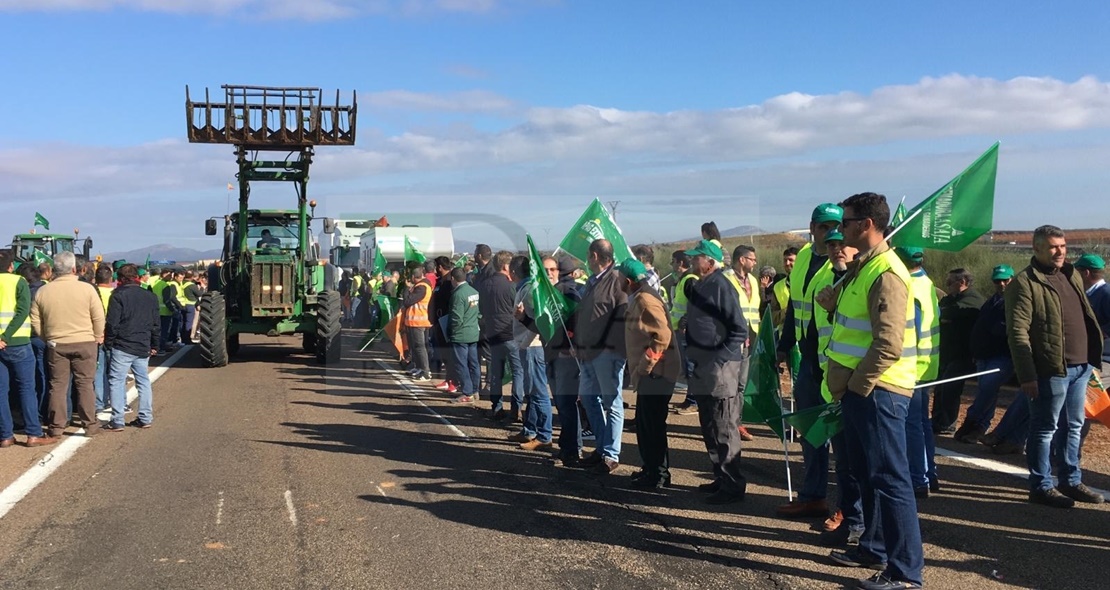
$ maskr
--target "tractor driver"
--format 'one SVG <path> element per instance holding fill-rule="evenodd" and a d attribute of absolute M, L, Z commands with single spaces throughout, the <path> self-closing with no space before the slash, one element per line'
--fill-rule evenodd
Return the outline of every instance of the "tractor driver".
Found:
<path fill-rule="evenodd" d="M 280 247 L 281 245 L 280 240 L 272 235 L 270 229 L 263 229 L 261 233 L 261 239 L 256 243 L 256 248 Z"/>

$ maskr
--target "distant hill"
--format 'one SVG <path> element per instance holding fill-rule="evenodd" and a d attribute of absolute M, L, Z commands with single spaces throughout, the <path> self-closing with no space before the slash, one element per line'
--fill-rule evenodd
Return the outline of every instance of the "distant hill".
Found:
<path fill-rule="evenodd" d="M 748 225 L 739 226 L 724 230 L 720 230 L 722 238 L 762 235 L 766 234 L 765 230 L 756 226 Z M 697 241 L 701 239 L 699 235 L 698 237 L 692 237 L 681 241 Z"/>
<path fill-rule="evenodd" d="M 106 253 L 102 255 L 105 260 L 113 261 L 122 259 L 131 262 L 141 264 L 147 259 L 148 255 L 150 260 L 171 260 L 181 263 L 188 263 L 200 260 L 209 260 L 219 258 L 222 250 L 197 250 L 189 248 L 176 247 L 170 244 L 157 244 L 129 251 Z"/>

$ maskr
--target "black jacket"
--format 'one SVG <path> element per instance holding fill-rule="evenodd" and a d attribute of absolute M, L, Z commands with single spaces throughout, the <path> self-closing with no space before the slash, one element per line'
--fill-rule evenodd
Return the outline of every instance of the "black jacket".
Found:
<path fill-rule="evenodd" d="M 744 345 L 748 339 L 747 324 L 740 307 L 736 290 L 721 271 L 717 271 L 697 281 L 688 304 L 686 326 L 687 356 L 698 365 L 707 365 L 716 361 L 738 361 L 743 359 Z"/>
<path fill-rule="evenodd" d="M 479 294 L 480 326 L 482 338 L 491 344 L 497 344 L 513 340 L 513 325 L 515 321 L 515 300 L 516 290 L 514 284 L 503 274 L 497 273 L 487 274 L 478 283 L 476 289 Z"/>
<path fill-rule="evenodd" d="M 558 329 L 551 340 L 545 344 L 545 361 L 550 362 L 561 352 L 569 352 L 571 344 L 567 337 L 568 332 L 573 334 L 575 328 L 574 321 L 577 314 L 572 314 L 566 321 L 566 330 Z M 581 302 L 581 296 L 578 284 L 570 273 L 561 275 L 554 286 L 557 291 L 576 306 Z"/>
<path fill-rule="evenodd" d="M 118 350 L 141 357 L 149 357 L 150 351 L 158 348 L 160 333 L 159 305 L 157 298 L 152 292 L 137 285 L 124 285 L 115 289 L 110 297 L 105 326 L 105 346 L 110 349 Z"/>
<path fill-rule="evenodd" d="M 432 296 L 430 315 L 430 319 L 433 326 L 432 333 L 436 343 L 442 345 L 448 344 L 447 336 L 441 330 L 440 318 L 444 316 L 449 316 L 451 309 L 451 298 L 454 288 L 453 284 L 449 274 L 438 277 Z"/>
<path fill-rule="evenodd" d="M 627 295 L 622 288 L 623 279 L 615 265 L 599 275 L 591 278 L 575 313 L 575 328 L 573 332 L 573 339 L 579 359 L 592 360 L 605 351 L 614 352 L 622 357 L 626 355 L 624 332 L 624 321 L 628 299 Z"/>
<path fill-rule="evenodd" d="M 1011 357 L 1006 328 L 1004 297 L 1000 294 L 996 294 L 986 301 L 981 308 L 980 312 L 971 332 L 971 351 L 974 358 L 978 360 L 985 360 L 997 357 Z"/>

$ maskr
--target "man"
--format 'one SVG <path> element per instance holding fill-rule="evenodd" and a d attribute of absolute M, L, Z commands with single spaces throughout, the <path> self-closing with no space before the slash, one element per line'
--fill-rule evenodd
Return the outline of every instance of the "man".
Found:
<path fill-rule="evenodd" d="M 1057 227 L 1045 224 L 1035 230 L 1033 236 L 1034 254 L 1029 266 L 1022 270 L 1004 292 L 1009 345 L 1021 389 L 1030 400 L 1030 431 L 1026 451 L 1030 475 L 1030 502 L 1069 509 L 1075 502 L 1102 503 L 1104 498 L 1083 484 L 1079 463 L 1080 436 L 1083 425 L 1086 388 L 1093 366 L 1102 364 L 1103 340 L 1096 316 L 1084 294 L 1082 281 L 1074 266 L 1066 262 L 1067 249 L 1064 231 Z M 1062 428 L 1058 452 L 1052 452 L 1053 438 L 1058 428 Z M 1058 485 L 1054 485 L 1051 455 L 1056 455 Z"/>
<path fill-rule="evenodd" d="M 681 372 L 679 380 L 676 384 L 676 391 L 686 391 L 689 378 L 692 373 L 692 365 L 686 355 L 685 319 L 688 309 L 688 302 L 699 276 L 692 271 L 690 258 L 683 249 L 672 253 L 671 265 L 674 277 L 679 278 L 669 299 L 671 303 L 670 317 L 671 327 L 678 344 Z M 687 393 L 686 399 L 674 410 L 680 415 L 698 414 L 697 401 Z"/>
<path fill-rule="evenodd" d="M 0 251 L 0 327 L 0 448 L 8 448 L 15 443 L 13 420 L 10 404 L 11 392 L 15 392 L 18 398 L 27 438 L 24 444 L 29 447 L 43 446 L 57 442 L 57 438 L 44 436 L 36 387 L 36 357 L 31 343 L 32 327 L 29 317 L 32 306 L 32 298 L 28 281 L 14 273 L 14 256 L 11 249 Z"/>
<path fill-rule="evenodd" d="M 791 269 L 788 281 L 790 300 L 785 312 L 777 353 L 779 364 L 784 363 L 796 344 L 800 352 L 800 361 L 792 392 L 796 412 L 827 403 L 822 396 L 822 381 L 824 377 L 821 365 L 818 328 L 813 319 L 815 295 L 832 284 L 832 270 L 828 255 L 826 239 L 828 233 L 838 228 L 843 216 L 842 207 L 832 203 L 825 203 L 817 206 L 811 213 L 810 232 L 814 239 L 796 254 L 796 261 L 787 264 Z M 828 517 L 827 495 L 829 460 L 829 444 L 814 447 L 803 437 L 801 442 L 805 474 L 798 498 L 775 508 L 778 515 L 791 518 Z M 789 259 L 784 256 L 784 264 Z"/>
<path fill-rule="evenodd" d="M 68 251 L 55 255 L 53 267 L 55 279 L 40 289 L 31 305 L 31 322 L 33 330 L 47 343 L 46 362 L 50 377 L 49 426 L 49 436 L 56 437 L 63 433 L 69 421 L 70 413 L 66 393 L 72 375 L 77 397 L 76 410 L 84 425 L 86 437 L 99 433 L 100 427 L 95 414 L 95 398 L 93 383 L 96 368 L 97 346 L 104 342 L 104 308 L 96 289 L 78 281 L 74 255 Z"/>
<path fill-rule="evenodd" d="M 631 250 L 637 261 L 643 264 L 644 268 L 646 269 L 649 285 L 654 291 L 661 294 L 661 280 L 654 267 L 654 253 L 653 249 L 650 245 L 641 244 L 633 246 Z"/>
<path fill-rule="evenodd" d="M 974 401 L 968 409 L 963 422 L 957 432 L 956 440 L 966 443 L 982 442 L 988 446 L 993 447 L 1003 441 L 986 435 L 994 418 L 1000 387 L 1012 379 L 1014 368 L 1008 344 L 1005 320 L 1004 292 L 1014 276 L 1014 271 L 1009 265 L 1003 264 L 992 269 L 992 281 L 996 292 L 983 304 L 971 334 L 971 352 L 976 361 L 976 372 L 998 369 L 996 373 L 981 375 L 977 380 L 977 391 Z"/>
<path fill-rule="evenodd" d="M 582 460 L 581 465 L 603 475 L 610 474 L 618 469 L 624 420 L 622 390 L 622 381 L 626 361 L 623 323 L 627 304 L 627 295 L 622 288 L 620 272 L 614 268 L 614 256 L 612 244 L 608 240 L 598 239 L 589 244 L 587 263 L 592 275 L 589 279 L 581 302 L 576 310 L 573 342 L 580 365 L 580 380 L 579 395 L 596 439 L 595 452 Z"/>
<path fill-rule="evenodd" d="M 39 416 L 38 424 L 45 424 L 48 411 L 48 396 L 49 392 L 45 361 L 46 344 L 38 334 L 32 331 L 31 344 L 35 359 L 35 386 Z M 19 271 L 21 276 L 27 281 L 29 289 L 28 314 L 30 304 L 41 287 L 46 284 L 42 279 L 38 266 L 30 264 L 20 265 Z"/>
<path fill-rule="evenodd" d="M 557 442 L 559 449 L 556 459 L 566 467 L 578 467 L 581 458 L 582 438 L 578 399 L 580 383 L 579 361 L 574 357 L 573 346 L 569 336 L 574 330 L 573 315 L 561 330 L 557 330 L 550 342 L 545 345 L 545 359 L 548 369 L 548 378 L 559 419 L 560 433 Z M 573 259 L 566 257 L 559 261 L 546 256 L 543 260 L 545 274 L 562 296 L 577 305 L 582 299 L 573 276 L 576 267 Z"/>
<path fill-rule="evenodd" d="M 173 271 L 169 267 L 161 269 L 158 278 L 153 280 L 150 285 L 150 290 L 158 297 L 161 329 L 161 335 L 158 350 L 158 356 L 166 354 L 170 348 L 174 310 L 168 302 L 166 292 L 173 278 Z M 175 298 L 170 298 L 175 302 Z"/>
<path fill-rule="evenodd" d="M 473 404 L 477 402 L 481 376 L 477 345 L 479 338 L 479 293 L 466 282 L 466 271 L 460 268 L 453 268 L 450 273 L 450 281 L 453 286 L 448 323 L 448 337 L 453 355 L 453 362 L 459 382 L 458 390 L 459 394 L 452 402 L 456 403 Z"/>
<path fill-rule="evenodd" d="M 515 321 L 515 302 L 516 290 L 512 281 L 509 268 L 513 254 L 507 251 L 499 251 L 487 265 L 479 272 L 476 289 L 479 293 L 480 317 L 481 332 L 490 352 L 490 365 L 487 374 L 491 405 L 490 418 L 496 421 L 507 420 L 511 423 L 521 423 L 521 410 L 524 400 L 523 367 L 518 349 L 513 341 L 513 325 Z M 510 410 L 508 414 L 504 411 L 502 398 L 505 364 L 510 366 L 512 376 Z"/>
<path fill-rule="evenodd" d="M 625 341 L 631 385 L 637 394 L 637 407 L 635 421 L 637 443 L 643 467 L 631 480 L 632 487 L 644 489 L 670 486 L 669 457 L 666 422 L 669 404 L 679 372 L 680 361 L 669 319 L 663 300 L 651 286 L 646 267 L 638 260 L 628 259 L 621 264 L 620 272 L 625 281 L 623 287 L 629 298 L 625 319 Z"/>
<path fill-rule="evenodd" d="M 786 312 L 790 304 L 789 277 L 795 265 L 799 249 L 792 246 L 784 250 L 783 257 L 784 274 L 778 276 L 773 280 L 772 290 L 775 297 L 771 300 L 772 312 L 772 317 L 777 330 L 781 333 L 782 324 L 785 319 Z"/>
<path fill-rule="evenodd" d="M 280 247 L 280 241 L 277 237 L 273 236 L 269 229 L 263 229 L 261 232 L 260 239 L 256 244 L 256 248 L 261 249 L 271 247 Z"/>
<path fill-rule="evenodd" d="M 777 272 L 773 266 L 767 265 L 763 265 L 759 270 L 758 276 L 761 300 L 759 312 L 761 318 L 765 311 L 770 305 L 775 296 L 773 285 Z"/>
<path fill-rule="evenodd" d="M 923 267 L 924 250 L 914 247 L 899 247 L 894 250 L 910 274 L 910 295 L 913 303 L 918 384 L 936 380 L 939 370 L 939 301 L 936 288 Z M 929 417 L 928 387 L 918 387 L 914 389 L 907 415 L 906 440 L 910 474 L 915 496 L 920 499 L 928 498 L 930 491 L 939 491 L 935 460 L 935 441 Z"/>
<path fill-rule="evenodd" d="M 98 351 L 96 372 L 94 378 L 94 390 L 97 412 L 107 410 L 109 403 L 107 396 L 108 389 L 107 385 L 109 360 L 105 346 L 99 346 Z M 109 265 L 105 264 L 97 268 L 95 272 L 95 285 L 103 305 L 106 314 L 110 297 L 113 291 L 112 282 L 113 271 Z"/>
<path fill-rule="evenodd" d="M 940 364 L 939 377 L 943 380 L 973 373 L 974 369 L 970 347 L 970 336 L 980 309 L 985 302 L 977 290 L 972 289 L 973 275 L 962 267 L 949 271 L 945 282 L 947 295 L 939 300 L 940 316 Z M 959 416 L 959 411 L 965 380 L 961 379 L 936 386 L 932 412 L 932 427 L 936 434 L 952 434 L 957 437 L 967 434 L 956 431 L 955 423 Z"/>
<path fill-rule="evenodd" d="M 841 399 L 845 439 L 851 469 L 860 482 L 866 528 L 857 549 L 831 552 L 831 560 L 842 565 L 882 570 L 879 574 L 856 585 L 863 590 L 896 590 L 921 588 L 924 559 L 915 499 L 906 460 L 906 418 L 917 377 L 913 305 L 908 271 L 884 240 L 891 212 L 884 196 L 873 193 L 860 193 L 840 202 L 843 212 L 841 227 L 845 243 L 862 252 L 851 265 L 840 289 L 828 352 L 827 387 L 834 398 Z"/>
<path fill-rule="evenodd" d="M 181 287 L 178 296 L 178 301 L 182 307 L 182 319 L 180 333 L 181 342 L 186 345 L 192 345 L 192 329 L 196 316 L 196 308 L 199 298 L 195 274 L 191 271 L 186 271 L 181 280 Z"/>
<path fill-rule="evenodd" d="M 409 370 L 409 374 L 416 382 L 427 382 L 431 380 L 431 373 L 427 345 L 427 330 L 432 327 L 429 316 L 429 309 L 432 296 L 432 287 L 428 283 L 424 275 L 422 266 L 414 265 L 406 270 L 408 288 L 402 302 L 403 325 L 406 329 L 413 367 Z"/>
<path fill-rule="evenodd" d="M 515 256 L 510 263 L 510 274 L 516 285 L 513 332 L 513 340 L 518 349 L 523 367 L 523 385 L 527 411 L 524 416 L 521 431 L 509 437 L 509 441 L 518 442 L 523 450 L 549 450 L 553 448 L 552 437 L 552 418 L 551 399 L 548 391 L 547 372 L 542 341 L 534 322 L 536 315 L 532 296 L 534 285 L 531 273 L 531 259 L 525 256 Z M 536 280 L 548 280 L 545 275 Z"/>
<path fill-rule="evenodd" d="M 699 423 L 715 478 L 713 482 L 699 486 L 699 490 L 711 493 L 705 500 L 708 504 L 725 504 L 743 500 L 746 492 L 746 479 L 740 468 L 741 444 L 739 425 L 743 399 L 739 392 L 742 373 L 746 373 L 748 330 L 736 292 L 722 271 L 724 253 L 710 240 L 701 240 L 695 248 L 685 253 L 691 257 L 692 269 L 699 277 L 690 299 L 686 319 L 687 354 L 694 366 L 688 392 L 697 399 Z"/>
<path fill-rule="evenodd" d="M 754 247 L 741 244 L 733 250 L 730 268 L 723 273 L 736 290 L 742 312 L 747 323 L 746 327 L 749 340 L 744 344 L 750 355 L 751 345 L 751 340 L 756 337 L 760 324 L 759 308 L 761 304 L 760 293 L 756 280 L 752 272 L 758 264 Z M 743 395 L 747 380 L 747 370 L 748 362 L 746 359 L 739 380 L 739 393 Z M 745 441 L 751 441 L 755 439 L 742 424 L 738 426 L 741 439 Z"/>
<path fill-rule="evenodd" d="M 133 264 L 126 264 L 118 270 L 118 285 L 110 300 L 105 323 L 104 347 L 110 351 L 109 387 L 111 408 L 111 417 L 105 427 L 108 432 L 123 432 L 126 407 L 126 377 L 130 370 L 135 376 L 135 384 L 138 394 L 138 416 L 127 425 L 140 428 L 150 428 L 153 422 L 152 389 L 148 372 L 149 358 L 156 352 L 160 337 L 160 324 L 157 298 L 139 284 L 138 267 Z"/>
<path fill-rule="evenodd" d="M 433 339 L 437 356 L 443 364 L 445 369 L 445 379 L 440 383 L 436 385 L 436 389 L 452 394 L 457 393 L 458 378 L 454 371 L 453 356 L 445 328 L 445 318 L 449 316 L 451 308 L 451 299 L 454 288 L 450 275 L 454 267 L 449 258 L 441 255 L 434 260 L 437 275 L 437 279 L 433 291 L 431 305 L 431 318 Z"/>
<path fill-rule="evenodd" d="M 1082 280 L 1086 295 L 1101 329 L 1104 339 L 1101 363 L 1099 367 L 1100 376 L 1104 379 L 1110 380 L 1110 288 L 1107 284 L 1104 277 L 1105 262 L 1100 256 L 1091 253 L 1081 255 L 1074 265 Z"/>

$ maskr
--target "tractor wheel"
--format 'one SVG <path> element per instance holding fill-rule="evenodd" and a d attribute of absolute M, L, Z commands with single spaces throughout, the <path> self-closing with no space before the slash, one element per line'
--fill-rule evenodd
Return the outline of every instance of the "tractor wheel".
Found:
<path fill-rule="evenodd" d="M 201 359 L 204 367 L 219 367 L 226 366 L 228 362 L 226 311 L 225 302 L 222 294 L 218 292 L 213 292 L 203 295 L 198 306 L 199 319 L 198 330 Z"/>
<path fill-rule="evenodd" d="M 305 353 L 315 353 L 316 349 L 316 334 L 306 332 L 302 334 L 302 348 Z"/>
<path fill-rule="evenodd" d="M 323 364 L 338 364 L 341 357 L 340 343 L 341 339 L 341 327 L 342 311 L 339 293 L 335 291 L 324 291 L 318 295 L 316 313 L 316 332 L 315 336 L 316 344 L 315 350 L 317 361 Z"/>

